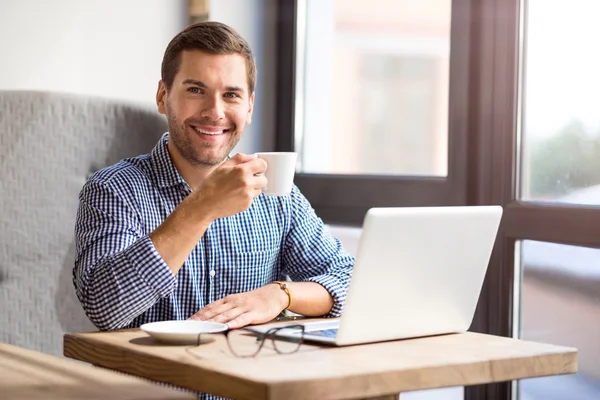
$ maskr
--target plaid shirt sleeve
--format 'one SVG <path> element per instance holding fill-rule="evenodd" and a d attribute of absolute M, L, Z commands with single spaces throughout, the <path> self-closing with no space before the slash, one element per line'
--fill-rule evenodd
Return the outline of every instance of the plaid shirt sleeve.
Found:
<path fill-rule="evenodd" d="M 283 257 L 285 272 L 294 281 L 311 281 L 321 284 L 331 295 L 334 301 L 333 307 L 326 316 L 334 318 L 341 316 L 346 298 L 346 291 L 350 281 L 355 259 L 344 250 L 339 239 L 335 238 L 326 230 L 322 221 L 315 213 L 309 202 L 300 192 L 295 185 L 291 195 L 292 205 L 292 222 L 285 241 Z"/>
<path fill-rule="evenodd" d="M 105 184 L 89 181 L 80 192 L 80 202 L 75 225 L 76 249 L 76 256 L 73 280 L 77 295 L 89 319 L 101 330 L 119 329 L 127 326 L 138 316 L 154 305 L 159 298 L 169 296 L 175 289 L 176 279 L 162 258 L 158 253 L 149 237 L 142 234 L 140 220 L 135 210 Z"/>

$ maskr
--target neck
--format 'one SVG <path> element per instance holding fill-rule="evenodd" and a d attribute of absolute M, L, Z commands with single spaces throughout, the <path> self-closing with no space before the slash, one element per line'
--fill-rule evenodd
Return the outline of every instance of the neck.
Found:
<path fill-rule="evenodd" d="M 175 167 L 179 173 L 192 189 L 194 191 L 199 188 L 209 174 L 213 172 L 218 166 L 198 166 L 190 164 L 179 152 L 172 143 L 172 141 L 168 141 L 167 147 L 172 161 Z"/>

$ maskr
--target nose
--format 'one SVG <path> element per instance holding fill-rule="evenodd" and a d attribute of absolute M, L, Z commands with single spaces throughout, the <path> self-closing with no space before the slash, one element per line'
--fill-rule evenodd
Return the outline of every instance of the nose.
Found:
<path fill-rule="evenodd" d="M 219 96 L 215 96 L 207 98 L 202 110 L 201 115 L 203 118 L 207 118 L 215 121 L 219 120 L 224 119 L 224 106 L 223 101 Z"/>

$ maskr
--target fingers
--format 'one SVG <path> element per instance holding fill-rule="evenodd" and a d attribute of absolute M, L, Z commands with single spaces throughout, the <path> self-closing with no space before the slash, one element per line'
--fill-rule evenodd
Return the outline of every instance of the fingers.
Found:
<path fill-rule="evenodd" d="M 252 160 L 247 162 L 247 164 L 251 174 L 255 175 L 264 174 L 264 173 L 267 169 L 267 164 L 265 160 L 260 158 L 256 158 Z"/>
<path fill-rule="evenodd" d="M 252 317 L 252 313 L 250 312 L 246 312 L 241 314 L 232 320 L 226 323 L 230 330 L 231 329 L 236 329 L 241 328 L 248 325 L 252 323 L 253 318 Z"/>
<path fill-rule="evenodd" d="M 230 310 L 235 307 L 235 303 L 225 298 L 212 303 L 207 305 L 196 313 L 190 319 L 206 321 L 210 320 L 216 316 L 226 312 Z"/>
<path fill-rule="evenodd" d="M 195 320 L 206 321 L 224 323 L 228 325 L 229 329 L 234 329 L 249 325 L 252 321 L 252 312 L 242 303 L 237 302 L 235 299 L 226 298 L 210 304 L 209 304 L 188 319 Z"/>
<path fill-rule="evenodd" d="M 255 154 L 248 155 L 240 153 L 238 153 L 232 157 L 226 162 L 233 165 L 236 165 L 249 162 L 250 161 L 257 159 L 257 155 Z"/>
<path fill-rule="evenodd" d="M 247 311 L 245 308 L 241 307 L 235 307 L 231 309 L 223 312 L 219 314 L 208 320 L 212 322 L 227 323 L 237 318 L 241 315 L 245 313 Z"/>
<path fill-rule="evenodd" d="M 267 184 L 267 178 L 263 175 L 266 169 L 266 162 L 261 159 L 254 159 L 254 160 L 247 162 L 243 164 L 239 164 L 234 167 L 240 173 L 246 187 L 253 189 L 263 189 Z M 260 194 L 260 190 L 259 190 L 257 194 Z"/>
<path fill-rule="evenodd" d="M 243 327 L 250 324 L 267 322 L 276 317 L 281 308 L 273 307 L 273 300 L 270 292 L 266 292 L 272 289 L 263 287 L 249 292 L 230 295 L 222 299 L 207 305 L 195 314 L 190 319 L 219 322 L 227 324 L 230 329 L 235 329 Z"/>
<path fill-rule="evenodd" d="M 258 194 L 260 194 L 262 190 L 267 184 L 267 179 L 266 177 L 261 175 L 262 176 L 257 176 L 253 178 L 252 182 L 252 186 L 253 188 L 258 190 Z"/>
<path fill-rule="evenodd" d="M 250 174 L 254 175 L 263 174 L 267 168 L 267 164 L 265 160 L 258 158 L 256 154 L 248 155 L 238 153 L 226 162 L 230 166 L 236 166 L 241 167 Z"/>
<path fill-rule="evenodd" d="M 263 159 L 259 159 L 256 155 L 251 155 L 237 154 L 229 160 L 228 159 L 226 167 L 230 168 L 232 172 L 245 182 L 246 187 L 253 189 L 263 189 L 267 184 L 267 180 L 264 174 L 267 168 L 267 164 Z M 261 193 L 259 191 L 253 195 L 255 197 Z"/>

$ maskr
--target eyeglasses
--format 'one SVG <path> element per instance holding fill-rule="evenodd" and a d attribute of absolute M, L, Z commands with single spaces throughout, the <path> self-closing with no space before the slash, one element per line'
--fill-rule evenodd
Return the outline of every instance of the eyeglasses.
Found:
<path fill-rule="evenodd" d="M 263 348 L 270 338 L 274 350 L 279 354 L 290 354 L 298 351 L 303 341 L 305 329 L 304 325 L 296 324 L 298 325 L 288 325 L 269 329 L 267 332 L 257 335 L 251 332 L 241 329 L 229 330 L 224 332 L 229 349 L 234 356 L 244 358 L 255 357 Z M 199 334 L 197 345 L 200 345 L 202 341 L 202 336 L 207 334 Z"/>

